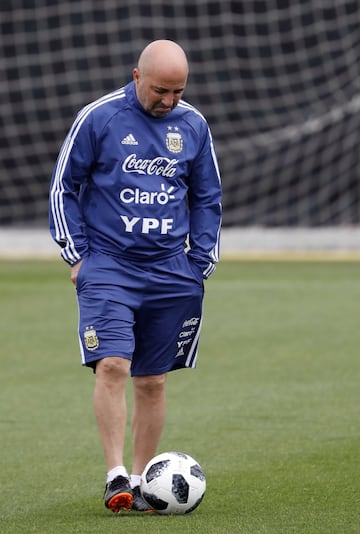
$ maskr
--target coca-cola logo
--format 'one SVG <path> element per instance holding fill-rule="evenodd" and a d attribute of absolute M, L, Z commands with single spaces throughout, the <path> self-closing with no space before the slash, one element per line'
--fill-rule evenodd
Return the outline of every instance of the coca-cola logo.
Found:
<path fill-rule="evenodd" d="M 165 177 L 173 177 L 176 173 L 176 165 L 179 161 L 176 159 L 170 159 L 162 156 L 158 156 L 152 159 L 147 159 L 137 158 L 136 154 L 134 153 L 128 156 L 124 161 L 122 167 L 123 172 L 128 173 L 136 173 L 144 175 L 153 175 Z"/>

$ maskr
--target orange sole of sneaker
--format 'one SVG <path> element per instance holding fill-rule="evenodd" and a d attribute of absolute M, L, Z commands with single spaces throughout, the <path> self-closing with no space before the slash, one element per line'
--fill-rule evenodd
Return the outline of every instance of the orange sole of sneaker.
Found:
<path fill-rule="evenodd" d="M 124 492 L 126 493 L 120 493 L 114 496 L 108 501 L 107 506 L 110 510 L 114 512 L 118 512 L 122 510 L 131 510 L 133 501 L 133 497 L 132 494 L 128 493 Z"/>

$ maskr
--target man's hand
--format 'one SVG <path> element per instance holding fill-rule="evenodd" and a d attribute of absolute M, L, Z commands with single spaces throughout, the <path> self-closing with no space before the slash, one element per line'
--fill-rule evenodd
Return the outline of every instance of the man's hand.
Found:
<path fill-rule="evenodd" d="M 80 260 L 78 263 L 71 268 L 71 280 L 74 285 L 76 285 L 77 278 L 79 270 L 82 264 L 83 260 Z"/>

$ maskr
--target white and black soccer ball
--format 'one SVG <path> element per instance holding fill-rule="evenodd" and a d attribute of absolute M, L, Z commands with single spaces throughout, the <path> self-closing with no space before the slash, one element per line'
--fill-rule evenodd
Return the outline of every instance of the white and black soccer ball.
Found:
<path fill-rule="evenodd" d="M 146 466 L 142 474 L 140 487 L 142 496 L 151 508 L 160 514 L 186 514 L 191 512 L 198 507 L 204 496 L 206 488 L 206 479 L 203 470 L 195 459 L 188 455 L 180 452 L 165 452 L 154 457 Z"/>

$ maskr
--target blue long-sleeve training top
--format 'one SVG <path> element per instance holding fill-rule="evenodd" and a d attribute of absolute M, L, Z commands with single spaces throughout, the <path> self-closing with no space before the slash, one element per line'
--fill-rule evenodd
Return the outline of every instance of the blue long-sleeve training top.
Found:
<path fill-rule="evenodd" d="M 123 88 L 104 96 L 83 108 L 76 118 L 61 148 L 52 177 L 50 195 L 50 229 L 53 239 L 62 247 L 61 256 L 72 266 L 92 250 L 139 261 L 165 258 L 180 253 L 188 244 L 189 255 L 202 270 L 206 279 L 214 269 L 219 255 L 219 239 L 221 220 L 221 188 L 219 171 L 211 134 L 207 122 L 198 110 L 183 100 L 165 117 L 155 118 L 145 112 L 136 96 L 134 81 Z"/>

